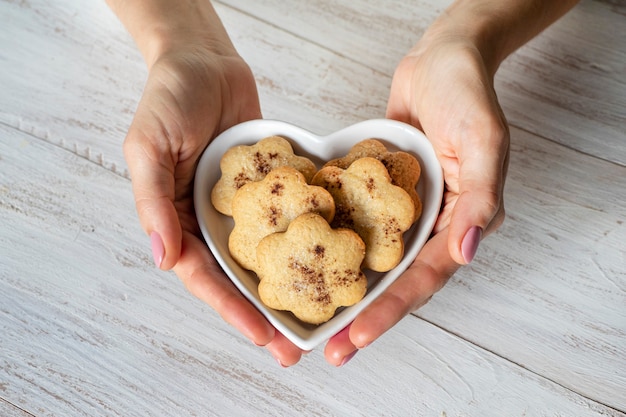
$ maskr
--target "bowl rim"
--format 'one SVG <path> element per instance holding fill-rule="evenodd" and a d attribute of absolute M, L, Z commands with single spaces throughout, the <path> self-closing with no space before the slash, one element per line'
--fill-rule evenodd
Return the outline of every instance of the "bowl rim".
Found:
<path fill-rule="evenodd" d="M 287 122 L 269 119 L 257 119 L 235 125 L 219 134 L 206 148 L 200 158 L 196 169 L 194 187 L 194 206 L 199 227 L 206 243 L 218 263 L 229 278 L 242 293 L 276 329 L 285 335 L 290 341 L 303 350 L 311 350 L 350 324 L 356 316 L 396 280 L 410 265 L 428 239 L 440 210 L 443 193 L 443 173 L 431 143 L 421 131 L 405 123 L 389 119 L 370 119 L 353 124 L 326 135 L 318 135 Z M 239 267 L 227 251 L 227 242 L 218 242 L 216 236 L 232 227 L 232 219 L 216 211 L 210 200 L 210 192 L 221 173 L 219 163 L 224 152 L 231 147 L 238 145 L 251 145 L 266 137 L 274 135 L 283 136 L 289 140 L 296 154 L 310 157 L 319 168 L 324 161 L 344 155 L 354 144 L 369 138 L 376 138 L 385 144 L 390 151 L 399 150 L 407 151 L 417 158 L 421 167 L 421 177 L 417 189 L 423 204 L 422 215 L 405 236 L 406 249 L 402 260 L 393 270 L 383 273 L 365 271 L 369 282 L 368 291 L 361 301 L 353 306 L 344 308 L 326 323 L 315 326 L 299 322 L 291 313 L 269 309 L 258 299 L 258 295 L 250 282 L 246 284 L 238 274 L 255 274 Z"/>

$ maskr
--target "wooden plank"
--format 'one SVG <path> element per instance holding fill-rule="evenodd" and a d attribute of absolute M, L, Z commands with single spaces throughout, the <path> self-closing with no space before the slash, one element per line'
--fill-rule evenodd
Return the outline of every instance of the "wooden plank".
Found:
<path fill-rule="evenodd" d="M 595 399 L 612 396 L 616 384 L 623 383 L 623 362 L 617 361 L 610 348 L 623 346 L 623 325 L 618 307 L 621 281 L 614 279 L 615 268 L 605 273 L 606 279 L 615 281 L 617 288 L 595 282 L 603 278 L 599 270 L 618 267 L 624 258 L 619 248 L 624 229 L 613 225 L 611 215 L 598 215 L 584 205 L 601 204 L 607 194 L 609 203 L 603 210 L 614 210 L 615 196 L 622 195 L 614 178 L 623 178 L 623 172 L 584 157 L 570 159 L 582 167 L 593 166 L 589 171 L 577 171 L 568 189 L 572 195 L 582 196 L 582 201 L 571 201 L 562 196 L 549 196 L 554 191 L 559 192 L 571 172 L 559 166 L 557 179 L 544 170 L 562 153 L 572 156 L 559 147 L 544 149 L 539 145 L 527 145 L 524 133 L 514 130 L 514 153 L 508 192 L 509 219 L 500 233 L 484 243 L 475 265 L 462 272 L 427 308 L 427 318 L 540 374 L 547 368 L 546 377 Z M 67 0 L 56 2 L 0 2 L 0 18 L 5 24 L 0 32 L 0 63 L 3 75 L 0 79 L 0 124 L 27 132 L 79 155 L 122 175 L 126 173 L 120 144 L 140 93 L 145 73 L 140 58 L 123 29 L 100 1 L 87 6 Z M 329 132 L 363 118 L 379 117 L 384 111 L 389 74 L 355 62 L 355 56 L 364 57 L 361 53 L 342 54 L 297 36 L 226 7 L 218 7 L 236 42 L 257 73 L 266 117 L 282 118 L 320 133 Z M 72 329 L 77 315 L 95 319 L 90 306 L 81 302 L 67 312 L 63 306 L 69 297 L 93 298 L 93 294 L 108 293 L 107 299 L 123 299 L 125 291 L 116 291 L 136 279 L 148 288 L 147 279 L 155 277 L 143 234 L 138 230 L 130 194 L 124 194 L 124 215 L 118 214 L 118 223 L 105 226 L 106 233 L 94 237 L 88 246 L 110 256 L 95 259 L 96 266 L 67 261 L 68 253 L 92 254 L 74 244 L 61 254 L 64 262 L 46 259 L 45 266 L 35 266 L 39 282 L 46 290 L 45 269 L 63 283 L 64 270 L 76 275 L 66 285 L 80 287 L 74 292 L 57 288 L 55 301 L 29 307 L 34 327 L 52 334 L 56 323 L 38 317 L 53 317 L 61 311 L 64 326 Z M 40 185 L 25 184 L 20 198 L 28 198 L 19 207 L 34 209 L 37 227 L 16 226 L 12 233 L 23 254 L 16 259 L 39 259 L 42 254 L 57 253 L 72 239 L 57 230 L 68 229 L 81 238 L 88 236 L 92 226 L 102 229 L 93 219 L 106 219 L 109 213 L 101 211 L 95 214 L 71 212 L 85 209 L 84 204 L 97 207 L 98 198 L 91 195 L 85 202 L 67 206 L 70 216 L 54 211 L 58 202 L 71 197 L 72 183 L 51 184 L 40 178 Z M 77 337 L 70 332 L 67 343 L 46 344 L 44 335 L 25 336 L 27 341 L 63 351 L 68 356 L 50 371 L 60 373 L 65 367 L 78 374 L 69 358 L 77 349 L 73 344 L 85 337 L 82 330 Z M 109 322 L 102 337 L 112 345 L 114 340 L 139 334 L 142 341 L 132 345 L 136 356 L 149 351 L 144 345 L 149 338 L 142 333 L 141 323 L 131 322 L 124 334 L 117 334 Z M 513 328 L 497 321 L 488 309 L 493 300 L 508 300 L 523 317 L 521 321 L 510 312 L 508 320 L 524 325 Z M 60 391 L 64 394 L 83 383 L 92 388 L 109 366 L 97 371 L 92 364 L 88 372 Z M 47 390 L 64 377 L 36 370 L 47 363 L 43 360 L 33 365 L 33 380 Z M 162 313 L 159 303 L 142 298 L 132 313 L 147 320 Z M 214 320 L 220 320 L 187 297 L 178 286 L 170 283 L 165 292 L 170 291 L 193 305 L 183 311 L 192 315 L 206 314 Z M 243 349 L 240 353 L 248 356 L 248 362 L 238 365 L 237 372 L 250 367 L 271 366 L 267 356 Z M 100 289 L 93 283 L 118 273 L 125 270 L 126 281 Z M 523 186 L 528 172 L 519 165 L 529 153 L 534 181 L 530 189 Z M 156 388 L 144 387 L 143 396 L 163 389 L 170 379 L 161 375 Z M 396 385 L 398 379 L 387 375 L 377 388 L 385 392 Z M 114 352 L 111 347 L 105 358 L 115 364 L 122 362 L 123 349 Z M 169 329 L 178 326 L 175 320 L 164 325 L 166 335 L 157 341 L 163 345 L 171 343 Z M 608 390 L 599 382 L 608 366 L 615 366 L 616 371 L 608 374 Z M 115 262 L 138 268 L 129 278 L 127 270 L 120 267 L 110 269 L 110 264 Z M 81 291 L 83 273 L 90 277 L 92 290 Z M 364 367 L 360 373 L 351 374 L 352 380 L 366 379 L 370 372 Z M 550 210 L 557 213 L 538 225 L 533 222 Z M 135 234 L 120 237 L 118 229 L 135 227 Z M 219 381 L 226 386 L 244 392 L 246 385 Z M 184 347 L 180 355 L 189 355 L 188 350 L 204 352 L 198 345 Z M 33 290 L 30 286 L 19 300 L 27 305 Z M 231 334 L 226 345 L 241 343 L 236 334 Z M 151 371 L 147 375 L 136 373 L 134 383 L 147 380 Z M 128 406 L 132 402 L 127 392 L 118 402 Z M 393 346 L 399 330 L 384 338 Z M 127 303 L 109 301 L 116 308 L 128 308 Z M 40 229 L 46 230 L 46 239 L 38 244 Z M 573 254 L 563 256 L 562 249 L 574 247 Z M 198 323 L 195 331 L 202 334 L 208 330 Z M 596 240 L 600 242 L 598 253 L 591 256 Z M 176 307 L 181 301 L 171 297 L 166 300 Z M 283 374 L 277 373 L 274 387 L 278 387 Z M 52 191 L 52 199 L 37 200 L 38 195 L 47 196 Z M 379 367 L 387 366 L 386 359 L 378 357 Z M 577 234 L 571 231 L 577 223 L 583 223 Z M 80 404 L 85 404 L 73 393 L 68 396 Z M 507 247 L 517 241 L 517 254 Z M 494 329 L 504 336 L 494 342 Z M 113 183 L 128 192 L 127 183 Z M 538 312 L 551 314 L 548 323 Z M 320 382 L 311 377 L 306 381 L 314 386 Z M 584 295 L 584 308 L 575 305 Z M 17 322 L 10 331 L 23 331 Z M 320 366 L 319 352 L 312 366 Z M 505 264 L 498 269 L 493 265 L 497 260 Z M 606 193 L 597 185 L 609 184 Z M 557 269 L 551 260 L 563 261 Z M 599 117 L 611 108 L 607 106 L 602 108 Z M 11 141 L 29 138 L 9 136 Z M 27 193 L 30 186 L 40 194 Z M 389 346 L 381 343 L 380 354 Z M 216 347 L 215 356 L 226 348 Z M 290 394 L 300 395 L 301 386 Z M 17 217 L 27 223 L 32 217 Z M 273 393 L 263 393 L 278 402 Z M 497 305 L 498 311 L 505 310 L 503 303 Z M 121 319 L 108 316 L 100 321 Z M 531 274 L 530 283 L 526 284 L 526 274 Z M 603 294 L 607 294 L 609 302 L 604 304 Z M 125 388 L 137 390 L 131 382 Z M 356 45 L 358 39 L 344 40 Z M 44 159 L 48 152 L 37 152 Z M 580 382 L 591 375 L 591 382 Z M 411 350 L 411 342 L 402 345 Z M 341 379 L 350 386 L 351 379 Z M 556 276 L 551 282 L 543 278 Z M 605 229 L 594 228 L 595 222 Z M 374 391 L 366 392 L 377 399 Z M 176 319 L 185 322 L 183 314 Z M 402 394 L 418 395 L 404 390 Z M 283 5 L 280 10 L 293 10 Z M 139 361 L 146 368 L 151 364 Z M 429 385 L 420 385 L 427 392 Z"/>
<path fill-rule="evenodd" d="M 385 75 L 352 61 L 308 40 L 289 34 L 276 27 L 257 20 L 226 7 L 217 7 L 224 24 L 236 30 L 230 31 L 240 53 L 253 69 L 257 81 L 264 118 L 284 120 L 319 134 L 327 134 L 365 119 L 384 117 L 389 84 L 391 79 Z"/>
<path fill-rule="evenodd" d="M 626 37 L 626 27 L 623 23 L 626 6 L 613 2 L 583 1 L 561 20 L 505 61 L 496 77 L 496 87 L 503 108 L 511 124 L 567 146 L 626 166 L 626 78 L 626 51 L 623 47 L 623 41 Z M 303 2 L 295 0 L 263 0 L 252 2 L 241 0 L 222 0 L 225 4 L 243 11 L 317 45 L 322 45 L 341 56 L 359 63 L 389 77 L 393 74 L 396 64 L 413 45 L 430 24 L 451 2 L 446 0 L 426 0 L 412 6 L 401 0 L 337 2 L 322 0 Z M 236 24 L 228 24 L 227 28 L 236 36 L 243 29 Z M 252 60 L 255 70 L 263 70 L 263 62 L 260 67 Z M 281 55 L 276 53 L 272 60 L 279 61 Z M 387 92 L 381 90 L 382 97 L 386 98 Z"/>
<path fill-rule="evenodd" d="M 626 15 L 626 2 L 581 1 L 569 14 L 519 51 L 503 64 L 497 78 L 496 87 L 508 118 L 511 124 L 579 151 L 626 166 L 626 50 L 623 42 L 626 37 L 626 25 L 623 20 Z"/>
<path fill-rule="evenodd" d="M 0 415 L 4 417 L 32 417 L 33 415 L 6 401 L 0 396 Z"/>
<path fill-rule="evenodd" d="M 422 0 L 410 4 L 401 0 L 358 0 L 350 2 L 335 2 L 327 0 L 313 0 L 305 2 L 294 0 L 262 0 L 251 2 L 244 0 L 219 0 L 220 3 L 255 17 L 292 35 L 328 49 L 342 57 L 356 62 L 383 74 L 387 77 L 391 77 L 399 61 L 419 39 L 421 35 L 452 1 L 448 0 Z M 236 25 L 227 25 L 228 32 L 235 36 L 242 29 Z"/>
<path fill-rule="evenodd" d="M 238 47 L 257 75 L 265 117 L 287 120 L 320 133 L 327 133 L 363 119 L 383 116 L 390 77 L 398 60 L 448 2 L 426 1 L 412 9 L 392 0 L 385 4 L 361 2 L 345 4 L 337 10 L 322 1 L 278 5 L 270 1 L 241 4 L 234 0 L 228 3 L 267 20 L 267 24 L 218 4 L 218 10 Z M 0 37 L 2 61 L 8 70 L 2 80 L 4 104 L 0 108 L 0 122 L 19 128 L 86 156 L 124 174 L 127 170 L 119 148 L 144 84 L 145 70 L 140 57 L 128 35 L 102 2 L 95 2 L 85 8 L 70 0 L 64 2 L 12 2 L 0 4 L 6 26 Z M 626 131 L 622 122 L 626 116 L 626 85 L 621 75 L 625 68 L 626 52 L 614 43 L 623 38 L 619 7 L 599 2 L 583 2 L 561 21 L 505 62 L 498 76 L 498 91 L 511 124 L 571 147 L 624 165 L 626 160 Z M 618 35 L 603 30 L 612 20 Z M 275 25 L 278 19 L 285 29 Z M 395 31 L 385 31 L 391 24 Z"/>
<path fill-rule="evenodd" d="M 626 410 L 626 398 L 623 394 L 626 378 L 626 273 L 626 208 L 623 203 L 626 186 L 626 168 L 592 158 L 514 128 L 510 168 L 505 197 L 508 218 L 498 232 L 484 241 L 475 261 L 470 267 L 461 270 L 419 315 L 520 365 L 587 396 L 621 410 Z"/>
<path fill-rule="evenodd" d="M 128 180 L 72 153 L 11 128 L 0 126 L 0 251 L 3 255 L 0 271 L 0 373 L 3 399 L 36 415 L 109 416 L 114 415 L 356 415 L 557 415 L 624 416 L 621 412 L 596 403 L 417 318 L 410 316 L 340 371 L 325 364 L 320 350 L 313 351 L 297 366 L 283 371 L 263 349 L 257 348 L 220 320 L 217 314 L 190 296 L 172 274 L 155 272 L 147 248 L 147 239 L 134 220 L 132 197 Z"/>
<path fill-rule="evenodd" d="M 4 23 L 0 34 L 0 66 L 2 73 L 0 80 L 0 123 L 19 129 L 76 153 L 123 175 L 127 175 L 126 165 L 122 157 L 121 144 L 141 93 L 146 72 L 140 56 L 130 38 L 103 1 L 87 2 L 66 0 L 57 2 L 33 1 L 0 1 L 0 20 Z"/>
<path fill-rule="evenodd" d="M 0 88 L 7 93 L 0 96 L 0 123 L 19 129 L 76 153 L 123 175 L 128 175 L 121 149 L 121 144 L 141 93 L 146 74 L 142 60 L 124 29 L 102 2 L 93 2 L 87 7 L 73 0 L 65 0 L 57 2 L 0 2 L 0 13 L 8 25 L 0 34 L 2 49 L 2 64 L 7 68 L 0 82 Z M 241 52 L 255 68 L 265 117 L 286 120 L 321 134 L 328 133 L 364 119 L 383 117 L 389 78 L 337 55 L 330 51 L 238 12 L 218 5 L 219 12 L 226 24 L 240 29 L 232 35 Z M 14 39 L 20 39 L 18 48 Z"/>

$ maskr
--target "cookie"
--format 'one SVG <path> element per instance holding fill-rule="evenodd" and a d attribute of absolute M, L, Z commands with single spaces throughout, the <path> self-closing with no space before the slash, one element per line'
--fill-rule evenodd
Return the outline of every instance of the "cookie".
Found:
<path fill-rule="evenodd" d="M 375 139 L 367 139 L 354 145 L 346 156 L 329 161 L 323 166 L 337 166 L 346 170 L 355 160 L 365 157 L 372 157 L 381 161 L 387 169 L 394 185 L 401 187 L 410 195 L 414 202 L 415 207 L 414 222 L 421 216 L 422 208 L 422 204 L 419 196 L 416 190 L 416 186 L 420 178 L 421 172 L 421 167 L 418 160 L 410 154 L 402 151 L 390 152 L 383 143 Z"/>
<path fill-rule="evenodd" d="M 258 290 L 261 301 L 271 308 L 290 311 L 302 321 L 313 324 L 321 324 L 331 319 L 339 307 L 353 305 L 362 299 L 367 290 L 367 280 L 360 267 L 365 254 L 365 245 L 357 233 L 348 229 L 332 229 L 325 219 L 315 213 L 307 213 L 296 218 L 289 226 L 286 232 L 273 234 L 262 239 L 257 248 L 258 272 L 260 279 Z"/>
<path fill-rule="evenodd" d="M 318 169 L 312 161 L 305 157 L 295 155 L 292 146 L 285 138 L 278 136 L 272 136 L 263 139 L 253 145 L 240 145 L 229 149 L 221 158 L 220 165 L 222 175 L 212 190 L 211 195 L 212 202 L 217 211 L 228 216 L 232 215 L 232 200 L 237 190 L 247 183 L 261 180 L 274 168 L 282 166 L 290 166 L 301 172 L 305 177 L 309 181 Z"/>
<path fill-rule="evenodd" d="M 389 174 L 383 163 L 374 158 L 366 157 L 355 160 L 346 170 L 335 166 L 324 167 L 312 178 L 312 184 L 326 188 L 334 198 L 336 212 L 331 225 L 336 228 L 345 227 L 355 230 L 366 244 L 366 254 L 363 266 L 378 272 L 388 271 L 396 266 L 402 258 L 404 251 L 403 233 L 410 228 L 413 222 L 415 210 L 413 200 L 405 190 L 393 184 Z"/>
<path fill-rule="evenodd" d="M 243 267 L 256 272 L 256 248 L 260 240 L 269 234 L 285 231 L 292 220 L 304 213 L 312 212 L 319 213 L 326 221 L 330 222 L 334 215 L 335 207 L 333 198 L 324 188 L 307 184 L 305 176 L 293 167 L 283 166 L 272 170 L 261 181 L 251 182 L 241 187 L 236 193 L 232 202 L 232 213 L 234 221 L 234 227 L 229 237 L 229 249 L 232 257 Z"/>

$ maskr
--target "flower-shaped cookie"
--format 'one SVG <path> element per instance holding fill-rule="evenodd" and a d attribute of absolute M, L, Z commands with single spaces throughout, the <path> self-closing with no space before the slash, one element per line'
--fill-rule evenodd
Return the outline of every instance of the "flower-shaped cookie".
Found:
<path fill-rule="evenodd" d="M 295 155 L 291 144 L 285 139 L 279 136 L 272 136 L 263 139 L 253 145 L 240 145 L 229 149 L 220 160 L 221 177 L 215 185 L 211 193 L 211 200 L 214 206 L 219 212 L 228 216 L 232 215 L 232 200 L 237 190 L 247 183 L 262 180 L 272 169 L 282 166 L 290 166 L 301 172 L 309 182 L 317 170 L 315 165 L 312 161 L 305 157 Z"/>
<path fill-rule="evenodd" d="M 272 170 L 260 181 L 248 183 L 239 189 L 233 198 L 232 207 L 232 213 L 234 221 L 234 227 L 229 237 L 229 249 L 233 258 L 243 267 L 256 272 L 256 248 L 260 240 L 269 234 L 285 231 L 292 220 L 304 213 L 312 212 L 320 214 L 326 221 L 330 222 L 334 215 L 335 207 L 333 198 L 323 187 L 308 185 L 303 174 L 291 167 L 283 166 Z"/>
<path fill-rule="evenodd" d="M 363 267 L 380 272 L 388 271 L 396 266 L 402 258 L 404 251 L 403 233 L 409 229 L 413 223 L 415 210 L 413 201 L 407 192 L 400 187 L 392 184 L 390 176 L 384 165 L 375 158 L 365 157 L 355 161 L 345 170 L 335 166 L 324 167 L 313 177 L 312 184 L 324 187 L 331 193 L 335 201 L 335 216 L 331 224 L 334 227 L 345 227 L 355 230 L 366 243 L 366 254 Z"/>
<path fill-rule="evenodd" d="M 314 213 L 307 213 L 296 218 L 289 226 L 286 232 L 273 234 L 262 239 L 257 248 L 258 270 L 260 281 L 258 289 L 260 299 L 270 308 L 290 311 L 302 321 L 313 324 L 321 324 L 331 319 L 339 307 L 353 305 L 362 299 L 367 289 L 367 280 L 360 267 L 365 254 L 365 245 L 357 233 L 348 229 L 332 229 L 325 219 Z"/>
<path fill-rule="evenodd" d="M 420 178 L 421 172 L 421 168 L 417 159 L 409 153 L 402 151 L 390 152 L 383 143 L 375 139 L 366 139 L 354 145 L 346 156 L 329 161 L 323 166 L 335 166 L 346 169 L 356 160 L 365 157 L 372 157 L 377 159 L 383 163 L 387 169 L 394 185 L 401 187 L 410 195 L 413 200 L 415 207 L 414 222 L 420 217 L 422 209 L 422 204 L 419 196 L 416 190 L 416 186 Z"/>

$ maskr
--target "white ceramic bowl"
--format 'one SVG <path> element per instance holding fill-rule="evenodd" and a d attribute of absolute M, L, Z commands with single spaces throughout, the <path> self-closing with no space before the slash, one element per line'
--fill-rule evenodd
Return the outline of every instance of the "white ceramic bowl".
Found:
<path fill-rule="evenodd" d="M 326 136 L 319 136 L 288 123 L 272 120 L 254 120 L 237 125 L 225 131 L 212 141 L 200 159 L 196 173 L 194 189 L 194 204 L 199 225 L 206 242 L 222 268 L 236 286 L 269 321 L 273 326 L 301 349 L 310 350 L 328 339 L 351 323 L 355 317 L 407 269 L 429 237 L 440 209 L 443 191 L 442 170 L 431 145 L 423 133 L 410 125 L 386 119 L 374 119 L 358 123 Z M 390 151 L 402 150 L 413 154 L 421 164 L 422 172 L 417 189 L 423 204 L 423 212 L 417 223 L 404 235 L 405 243 L 405 255 L 397 267 L 387 273 L 377 273 L 367 270 L 368 290 L 363 300 L 353 306 L 341 309 L 329 322 L 316 326 L 305 324 L 290 313 L 267 308 L 260 300 L 257 292 L 258 280 L 255 274 L 240 267 L 231 257 L 228 248 L 228 238 L 233 226 L 232 218 L 223 215 L 216 211 L 210 200 L 211 190 L 222 174 L 219 165 L 222 155 L 230 148 L 237 145 L 251 145 L 268 136 L 279 135 L 289 139 L 296 154 L 309 157 L 320 167 L 325 161 L 345 155 L 355 143 L 370 138 L 376 138 L 382 141 Z"/>

